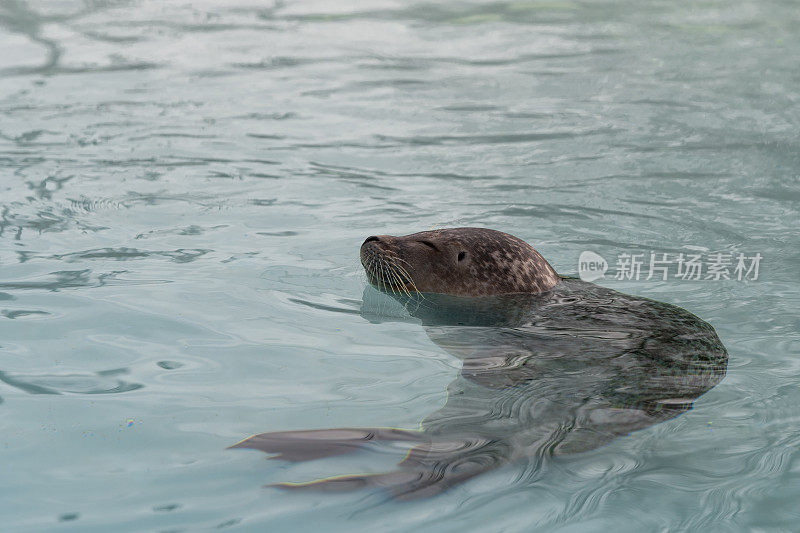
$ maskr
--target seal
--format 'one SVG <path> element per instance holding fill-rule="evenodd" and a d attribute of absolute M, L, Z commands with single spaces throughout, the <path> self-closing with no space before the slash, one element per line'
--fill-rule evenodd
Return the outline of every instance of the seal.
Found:
<path fill-rule="evenodd" d="M 475 297 L 515 293 L 538 294 L 549 290 L 559 282 L 559 276 L 548 262 L 528 243 L 512 235 L 491 229 L 465 227 L 426 231 L 398 237 L 386 235 L 368 237 L 361 246 L 360 257 L 371 283 L 391 291 L 433 293 Z"/>
<path fill-rule="evenodd" d="M 510 461 L 527 461 L 527 472 L 539 472 L 544 463 L 595 449 L 637 431 L 672 419 L 691 409 L 694 401 L 717 384 L 726 375 L 727 353 L 711 325 L 680 307 L 622 293 L 573 278 L 560 277 L 533 248 L 508 234 L 477 228 L 458 228 L 394 237 L 369 237 L 361 247 L 361 259 L 372 286 L 365 289 L 359 314 L 371 322 L 387 321 L 385 309 L 388 298 L 405 314 L 388 319 L 418 321 L 436 346 L 462 361 L 461 373 L 448 387 L 446 405 L 424 419 L 417 430 L 389 428 L 351 428 L 263 433 L 249 438 L 231 447 L 255 449 L 275 454 L 277 459 L 300 461 L 334 456 L 391 443 L 390 451 L 404 445 L 410 449 L 395 471 L 368 475 L 348 475 L 301 483 L 280 483 L 277 487 L 299 489 L 342 490 L 378 486 L 403 499 L 430 496 Z"/>

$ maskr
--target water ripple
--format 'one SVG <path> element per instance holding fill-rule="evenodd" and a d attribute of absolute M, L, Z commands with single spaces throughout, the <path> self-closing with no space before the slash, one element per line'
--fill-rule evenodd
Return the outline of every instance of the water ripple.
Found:
<path fill-rule="evenodd" d="M 376 139 L 381 141 L 412 145 L 439 145 L 462 144 L 470 145 L 485 144 L 526 143 L 548 140 L 568 139 L 609 133 L 613 133 L 613 129 L 604 129 L 602 130 L 592 130 L 581 132 L 577 131 L 549 132 L 485 135 L 440 135 L 399 137 L 384 135 L 375 135 Z"/>
<path fill-rule="evenodd" d="M 118 378 L 116 376 L 127 373 L 128 369 L 115 369 L 91 374 L 87 373 L 57 374 L 30 374 L 0 371 L 0 381 L 30 394 L 62 394 L 66 393 L 79 394 L 111 394 L 124 393 L 140 389 L 144 386 L 138 383 L 128 382 Z"/>

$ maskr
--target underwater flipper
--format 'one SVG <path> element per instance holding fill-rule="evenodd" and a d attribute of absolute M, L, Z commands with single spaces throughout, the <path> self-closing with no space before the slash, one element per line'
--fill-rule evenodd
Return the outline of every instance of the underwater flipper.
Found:
<path fill-rule="evenodd" d="M 394 498 L 406 500 L 428 497 L 438 494 L 452 486 L 496 467 L 505 462 L 509 451 L 507 446 L 497 441 L 471 438 L 462 440 L 437 440 L 423 443 L 411 449 L 396 471 L 384 473 L 337 476 L 303 483 L 281 483 L 270 485 L 281 489 L 332 492 L 356 490 L 366 488 L 378 488 L 388 490 Z M 414 432 L 403 432 L 404 441 L 411 436 L 404 434 Z M 345 447 L 347 451 L 354 449 L 352 444 L 349 449 Z"/>
<path fill-rule="evenodd" d="M 299 483 L 283 482 L 269 485 L 267 486 L 288 490 L 307 490 L 325 492 L 351 491 L 366 488 L 386 488 L 390 489 L 410 484 L 420 477 L 417 472 L 398 470 L 386 473 L 368 474 L 346 475 Z"/>
<path fill-rule="evenodd" d="M 372 441 L 387 441 L 420 443 L 428 440 L 421 432 L 389 428 L 358 429 L 354 428 L 341 428 L 337 429 L 277 432 L 257 434 L 229 447 L 230 448 L 247 448 L 277 454 L 270 458 L 296 462 L 336 456 L 353 452 Z"/>

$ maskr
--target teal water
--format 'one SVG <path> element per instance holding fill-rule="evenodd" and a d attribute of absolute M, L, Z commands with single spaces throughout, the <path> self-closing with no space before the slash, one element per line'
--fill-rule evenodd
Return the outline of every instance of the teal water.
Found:
<path fill-rule="evenodd" d="M 0 480 L 3 531 L 363 531 L 796 531 L 800 493 L 800 319 L 800 212 L 799 9 L 792 1 L 554 2 L 248 2 L 0 1 Z M 403 454 L 365 454 L 294 465 L 226 447 L 253 433 L 310 428 L 389 426 L 412 429 L 445 404 L 447 386 L 460 373 L 461 361 L 434 344 L 413 320 L 368 321 L 358 311 L 365 283 L 357 250 L 367 235 L 465 225 L 499 228 L 533 243 L 560 273 L 576 274 L 579 253 L 590 249 L 612 262 L 620 253 L 739 252 L 764 256 L 757 281 L 600 279 L 606 287 L 679 305 L 711 323 L 730 354 L 726 378 L 684 414 L 591 451 L 534 464 L 515 462 L 428 499 L 397 503 L 374 491 L 327 494 L 281 492 L 263 484 L 390 469 Z"/>

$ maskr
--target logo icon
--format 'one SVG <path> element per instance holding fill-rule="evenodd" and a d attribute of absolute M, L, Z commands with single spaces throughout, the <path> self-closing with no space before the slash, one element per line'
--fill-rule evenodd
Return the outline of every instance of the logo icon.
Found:
<path fill-rule="evenodd" d="M 579 255 L 578 273 L 581 280 L 589 282 L 594 281 L 598 279 L 603 278 L 608 268 L 608 264 L 603 257 L 596 253 L 591 251 L 584 251 Z"/>

